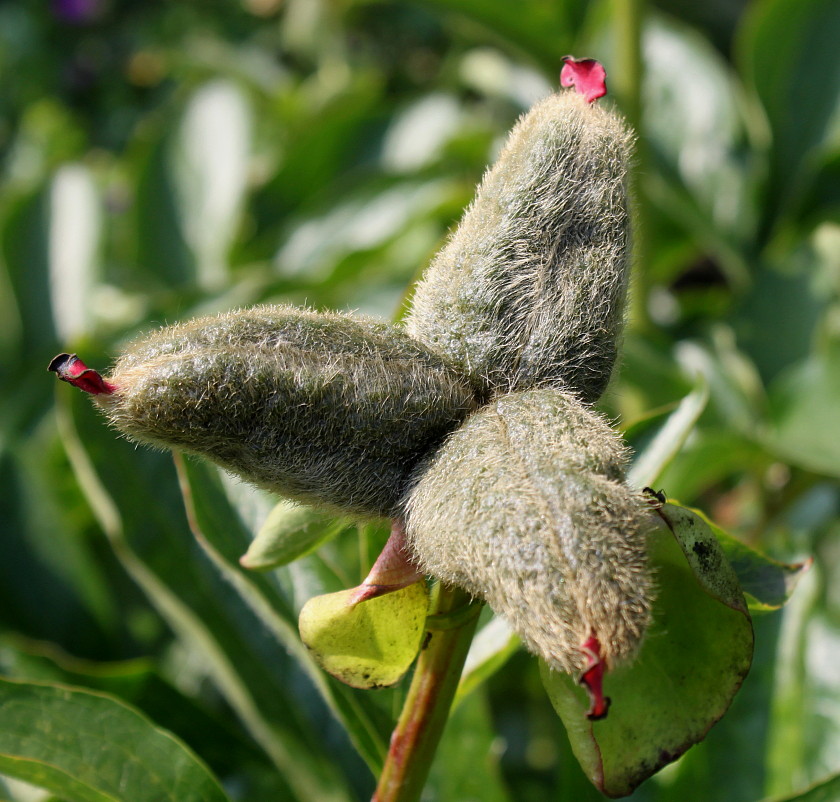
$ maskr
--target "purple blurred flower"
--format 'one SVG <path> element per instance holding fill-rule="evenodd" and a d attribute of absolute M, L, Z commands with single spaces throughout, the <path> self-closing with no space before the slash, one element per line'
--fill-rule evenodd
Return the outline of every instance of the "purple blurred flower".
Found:
<path fill-rule="evenodd" d="M 98 16 L 102 6 L 102 0 L 53 0 L 52 7 L 56 17 L 65 22 L 73 24 L 85 24 L 93 21 Z"/>

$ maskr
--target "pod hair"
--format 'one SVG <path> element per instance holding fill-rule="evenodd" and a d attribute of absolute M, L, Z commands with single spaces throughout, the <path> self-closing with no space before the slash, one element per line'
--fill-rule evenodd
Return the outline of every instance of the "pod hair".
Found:
<path fill-rule="evenodd" d="M 334 313 L 319 313 L 283 306 L 261 306 L 163 328 L 129 346 L 104 383 L 114 391 L 95 396 L 111 424 L 133 440 L 203 455 L 249 481 L 291 498 L 362 516 L 393 515 L 413 466 L 474 408 L 473 393 L 467 381 L 434 354 L 392 326 Z"/>
<path fill-rule="evenodd" d="M 590 403 L 598 399 L 608 384 L 617 353 L 627 287 L 630 236 L 626 182 L 633 137 L 620 117 L 608 109 L 591 103 L 575 91 L 560 91 L 539 103 L 518 121 L 495 165 L 486 173 L 475 198 L 442 251 L 436 256 L 418 285 L 406 323 L 408 332 L 464 369 L 483 396 L 547 386 L 563 389 Z"/>
<path fill-rule="evenodd" d="M 627 450 L 607 422 L 570 394 L 546 388 L 501 396 L 469 417 L 419 469 L 404 502 L 407 540 L 422 570 L 481 599 L 510 623 L 529 649 L 557 670 L 574 673 L 590 667 L 584 646 L 594 635 L 607 668 L 634 656 L 650 620 L 654 591 L 646 554 L 646 534 L 652 519 L 646 500 L 623 482 Z"/>

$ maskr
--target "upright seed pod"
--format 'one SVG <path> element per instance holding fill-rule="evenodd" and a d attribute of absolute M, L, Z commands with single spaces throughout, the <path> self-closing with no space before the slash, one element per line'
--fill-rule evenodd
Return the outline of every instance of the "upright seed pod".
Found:
<path fill-rule="evenodd" d="M 68 354 L 56 359 L 51 367 L 63 378 L 93 393 L 111 424 L 132 439 L 205 456 L 229 470 L 261 486 L 298 500 L 364 516 L 392 516 L 413 466 L 468 414 L 475 404 L 469 384 L 438 357 L 393 326 L 336 314 L 322 314 L 286 307 L 261 306 L 164 328 L 130 346 L 104 381 Z"/>
<path fill-rule="evenodd" d="M 652 518 L 646 500 L 623 483 L 626 449 L 609 424 L 570 394 L 546 388 L 501 396 L 472 415 L 419 470 L 405 500 L 407 540 L 420 566 L 426 572 L 485 600 L 495 612 L 506 618 L 530 649 L 557 670 L 573 673 L 591 669 L 593 657 L 608 667 L 630 658 L 638 648 L 650 618 L 653 590 L 646 553 L 646 533 Z"/>
<path fill-rule="evenodd" d="M 487 172 L 468 211 L 419 284 L 406 323 L 409 333 L 462 368 L 484 396 L 550 385 L 575 394 L 588 403 L 599 399 L 610 378 L 621 332 L 628 273 L 629 231 L 626 182 L 632 137 L 622 120 L 611 110 L 586 102 L 600 95 L 563 90 L 539 103 L 516 124 L 496 164 Z"/>

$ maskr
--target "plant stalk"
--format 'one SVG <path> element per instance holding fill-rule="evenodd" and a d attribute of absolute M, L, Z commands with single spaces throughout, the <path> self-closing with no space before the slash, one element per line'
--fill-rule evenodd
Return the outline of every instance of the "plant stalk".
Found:
<path fill-rule="evenodd" d="M 648 297 L 647 275 L 649 254 L 646 236 L 648 224 L 648 202 L 642 190 L 640 178 L 647 170 L 648 156 L 646 150 L 645 129 L 643 115 L 642 90 L 644 78 L 643 41 L 643 27 L 646 5 L 645 0 L 615 0 L 613 5 L 616 36 L 614 83 L 626 117 L 637 136 L 635 164 L 631 177 L 631 190 L 635 198 L 635 211 L 633 242 L 635 268 L 633 279 L 635 285 L 630 295 L 630 317 L 633 327 L 638 331 L 644 331 L 652 327 L 646 305 Z"/>
<path fill-rule="evenodd" d="M 481 603 L 471 603 L 468 595 L 463 591 L 438 584 L 435 589 L 431 616 L 428 623 L 427 641 L 420 654 L 409 691 L 390 742 L 389 751 L 372 802 L 416 802 L 420 797 L 431 767 L 432 761 L 446 723 L 465 660 L 477 625 Z"/>

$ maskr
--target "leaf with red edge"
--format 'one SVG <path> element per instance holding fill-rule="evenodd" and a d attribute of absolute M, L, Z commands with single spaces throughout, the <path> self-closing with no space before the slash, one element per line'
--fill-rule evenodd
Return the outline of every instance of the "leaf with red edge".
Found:
<path fill-rule="evenodd" d="M 570 55 L 563 58 L 564 65 L 561 70 L 560 77 L 560 84 L 564 87 L 573 87 L 590 103 L 599 98 L 605 96 L 607 92 L 606 81 L 606 73 L 604 68 L 598 61 L 589 58 L 576 59 Z"/>
<path fill-rule="evenodd" d="M 541 664 L 543 681 L 552 703 L 567 729 L 573 751 L 592 782 L 609 797 L 626 796 L 643 781 L 705 737 L 710 727 L 725 713 L 749 669 L 753 647 L 752 625 L 735 573 L 708 525 L 690 510 L 666 503 L 659 511 L 665 525 L 650 534 L 650 554 L 658 589 L 652 624 L 636 660 L 606 673 L 602 682 L 612 701 L 608 716 L 599 721 L 586 718 L 592 700 L 572 676 L 552 672 Z"/>

